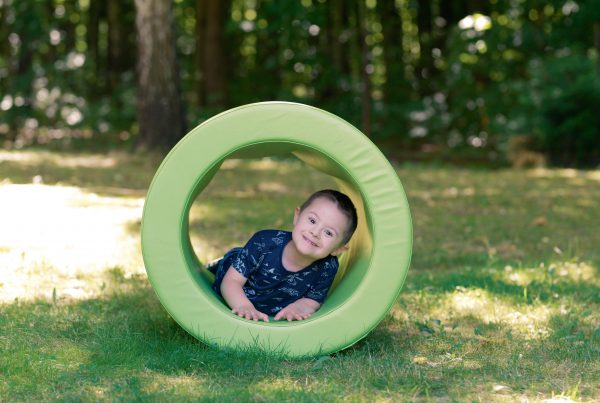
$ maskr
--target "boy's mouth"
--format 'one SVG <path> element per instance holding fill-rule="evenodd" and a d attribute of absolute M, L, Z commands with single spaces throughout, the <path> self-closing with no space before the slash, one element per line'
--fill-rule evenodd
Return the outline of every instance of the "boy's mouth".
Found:
<path fill-rule="evenodd" d="M 315 247 L 319 247 L 318 246 L 317 244 L 313 242 L 305 236 L 303 235 L 304 240 L 310 244 Z"/>

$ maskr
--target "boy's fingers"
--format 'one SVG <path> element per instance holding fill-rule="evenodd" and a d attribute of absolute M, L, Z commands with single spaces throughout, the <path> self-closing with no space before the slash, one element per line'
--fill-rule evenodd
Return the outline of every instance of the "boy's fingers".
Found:
<path fill-rule="evenodd" d="M 234 308 L 233 307 L 232 312 L 238 316 L 248 320 L 258 321 L 262 320 L 266 322 L 270 321 L 269 320 L 268 315 L 265 314 L 257 310 L 248 310 L 240 308 Z"/>
<path fill-rule="evenodd" d="M 278 320 L 285 319 L 289 321 L 300 320 L 304 320 L 310 317 L 311 315 L 310 313 L 306 314 L 307 313 L 301 313 L 290 310 L 289 311 L 286 307 L 280 311 L 274 316 L 274 320 Z"/>

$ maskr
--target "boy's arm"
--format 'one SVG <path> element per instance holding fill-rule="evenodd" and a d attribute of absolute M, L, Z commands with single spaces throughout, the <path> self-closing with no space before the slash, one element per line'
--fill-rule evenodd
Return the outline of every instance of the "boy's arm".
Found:
<path fill-rule="evenodd" d="M 305 320 L 318 310 L 321 304 L 313 299 L 304 297 L 288 305 L 284 308 L 278 312 L 274 318 L 276 320 L 283 319 L 287 319 L 288 321 L 299 320 Z"/>
<path fill-rule="evenodd" d="M 229 306 L 236 315 L 247 319 L 257 321 L 262 320 L 268 323 L 269 319 L 267 315 L 257 310 L 245 294 L 242 288 L 248 279 L 239 273 L 232 267 L 230 267 L 223 278 L 220 289 L 222 295 Z"/>

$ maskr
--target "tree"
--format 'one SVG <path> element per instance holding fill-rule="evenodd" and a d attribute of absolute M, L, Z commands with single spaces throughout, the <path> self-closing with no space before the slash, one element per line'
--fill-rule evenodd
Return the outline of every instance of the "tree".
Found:
<path fill-rule="evenodd" d="M 182 137 L 185 131 L 185 123 L 179 85 L 179 75 L 177 70 L 173 32 L 172 5 L 172 0 L 135 0 L 137 13 L 136 20 L 138 39 L 138 91 L 137 100 L 139 131 L 136 146 L 143 145 L 150 148 L 170 147 Z"/>
<path fill-rule="evenodd" d="M 105 4 L 108 32 L 108 41 L 107 68 L 109 89 L 112 90 L 118 85 L 122 73 L 129 71 L 134 64 L 134 59 L 132 56 L 132 52 L 134 45 L 132 41 L 133 34 L 131 21 L 133 14 L 133 6 L 127 2 L 123 2 L 119 0 L 110 0 Z"/>
<path fill-rule="evenodd" d="M 383 32 L 383 38 L 384 60 L 386 75 L 386 85 L 384 88 L 384 99 L 387 103 L 396 104 L 400 103 L 405 100 L 409 87 L 404 75 L 405 68 L 403 58 L 404 49 L 403 46 L 403 29 L 402 20 L 394 0 L 377 1 L 377 10 L 380 16 Z"/>
<path fill-rule="evenodd" d="M 419 62 L 417 68 L 417 78 L 420 84 L 419 89 L 421 96 L 427 95 L 431 92 L 430 81 L 433 71 L 432 44 L 433 27 L 432 22 L 433 17 L 432 12 L 432 3 L 428 0 L 418 0 L 417 22 L 419 46 Z"/>
<path fill-rule="evenodd" d="M 93 90 L 90 92 L 94 95 L 96 94 L 98 86 L 96 82 L 101 74 L 100 63 L 100 52 L 99 48 L 100 28 L 100 23 L 102 16 L 102 4 L 100 0 L 90 0 L 88 12 L 88 17 L 86 27 L 86 42 L 88 57 L 88 64 L 92 64 L 93 68 L 91 69 L 96 80 L 91 80 L 90 86 Z"/>
<path fill-rule="evenodd" d="M 367 42 L 367 34 L 366 21 L 367 17 L 364 3 L 359 1 L 356 8 L 358 37 L 360 48 L 360 67 L 362 110 L 362 130 L 365 135 L 371 136 L 371 82 L 369 70 L 370 64 L 370 51 Z"/>
<path fill-rule="evenodd" d="M 224 38 L 224 28 L 230 5 L 230 1 L 218 0 L 196 0 L 196 53 L 197 67 L 201 70 L 201 75 L 198 81 L 198 94 L 199 104 L 211 107 L 224 107 L 227 103 L 227 87 L 226 44 Z"/>

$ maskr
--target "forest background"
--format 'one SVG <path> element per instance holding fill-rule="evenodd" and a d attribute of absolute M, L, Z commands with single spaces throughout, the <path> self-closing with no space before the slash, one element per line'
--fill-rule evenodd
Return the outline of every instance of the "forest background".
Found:
<path fill-rule="evenodd" d="M 600 401 L 600 112 L 600 0 L 346 0 L 0 0 L 0 375 L 0 401 L 582 401 Z M 189 336 L 161 305 L 148 280 L 141 252 L 140 232 L 146 193 L 165 152 L 188 130 L 221 111 L 247 103 L 271 100 L 298 101 L 336 113 L 362 130 L 386 153 L 406 190 L 414 233 L 411 266 L 399 297 L 382 322 L 366 337 L 341 353 L 293 362 L 271 355 L 212 348 Z M 244 243 L 257 228 L 284 228 L 292 222 L 286 207 L 298 205 L 315 189 L 335 186 L 330 177 L 293 159 L 228 160 L 191 206 L 188 215 L 189 237 L 199 261 L 207 262 Z M 506 169 L 510 166 L 550 165 L 585 168 Z"/>
<path fill-rule="evenodd" d="M 186 131 L 222 110 L 251 102 L 277 100 L 301 102 L 323 108 L 351 122 L 373 139 L 391 159 L 444 159 L 497 164 L 596 167 L 600 161 L 600 0 L 537 0 L 448 1 L 436 0 L 306 0 L 284 1 L 258 0 L 45 0 L 0 0 L 0 148 L 17 149 L 32 146 L 63 149 L 167 148 L 173 145 Z"/>

